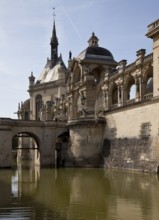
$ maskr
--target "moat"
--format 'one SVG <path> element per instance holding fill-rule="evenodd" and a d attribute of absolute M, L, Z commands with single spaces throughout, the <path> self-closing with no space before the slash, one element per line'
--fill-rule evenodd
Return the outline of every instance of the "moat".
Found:
<path fill-rule="evenodd" d="M 81 169 L 76 168 L 64 169 L 41 169 L 37 166 L 25 166 L 22 168 L 19 164 L 18 168 L 0 170 L 0 219 L 6 220 L 11 219 L 36 220 L 40 219 L 45 220 L 106 220 L 135 220 L 149 220 L 147 219 L 157 220 L 159 215 L 159 180 L 157 175 L 149 174 L 115 171 L 104 169 L 89 169 L 85 168 Z"/>

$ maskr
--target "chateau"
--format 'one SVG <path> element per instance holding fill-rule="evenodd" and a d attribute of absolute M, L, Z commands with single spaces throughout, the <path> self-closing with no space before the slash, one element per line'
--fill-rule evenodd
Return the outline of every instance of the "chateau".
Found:
<path fill-rule="evenodd" d="M 132 64 L 128 65 L 126 60 L 116 61 L 109 50 L 101 46 L 98 38 L 94 32 L 88 40 L 88 47 L 81 52 L 80 51 L 78 56 L 73 58 L 70 51 L 67 68 L 62 59 L 62 56 L 58 54 L 58 46 L 59 42 L 57 36 L 55 22 L 54 22 L 50 44 L 51 48 L 51 55 L 40 75 L 36 80 L 32 72 L 29 78 L 29 91 L 30 99 L 20 104 L 17 113 L 19 120 L 36 121 L 60 123 L 65 123 L 65 131 L 56 136 L 56 147 L 53 143 L 51 148 L 55 149 L 58 166 L 70 167 L 74 166 L 83 167 L 97 167 L 118 168 L 133 169 L 141 171 L 155 172 L 159 172 L 159 19 L 149 25 L 146 36 L 152 39 L 153 49 L 151 54 L 146 54 L 145 49 L 139 49 L 136 53 L 136 58 Z"/>

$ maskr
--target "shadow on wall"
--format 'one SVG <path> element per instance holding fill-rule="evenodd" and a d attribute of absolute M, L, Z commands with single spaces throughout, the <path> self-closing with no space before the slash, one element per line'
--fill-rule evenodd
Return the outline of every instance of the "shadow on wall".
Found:
<path fill-rule="evenodd" d="M 103 142 L 103 146 L 102 153 L 103 157 L 107 158 L 110 154 L 111 146 L 111 140 L 106 139 L 105 138 Z"/>
<path fill-rule="evenodd" d="M 104 139 L 103 144 L 103 146 L 101 158 L 101 164 L 105 167 L 112 168 L 116 168 L 123 169 L 121 168 L 128 169 L 134 169 L 139 171 L 148 172 L 155 172 L 159 173 L 159 169 L 158 162 L 157 160 L 152 160 L 151 158 L 152 152 L 151 145 L 151 141 L 152 141 L 150 137 L 141 137 L 137 138 L 117 138 L 109 140 L 108 139 Z"/>
<path fill-rule="evenodd" d="M 56 168 L 63 167 L 67 167 L 71 166 L 72 168 L 73 164 L 72 164 L 74 160 L 73 158 L 73 154 L 72 156 L 69 148 L 70 137 L 69 136 L 69 131 L 67 131 L 62 133 L 58 136 L 56 144 L 56 148 L 55 151 L 56 149 L 55 155 L 56 153 Z M 69 160 L 70 156 L 72 160 L 72 161 Z"/>

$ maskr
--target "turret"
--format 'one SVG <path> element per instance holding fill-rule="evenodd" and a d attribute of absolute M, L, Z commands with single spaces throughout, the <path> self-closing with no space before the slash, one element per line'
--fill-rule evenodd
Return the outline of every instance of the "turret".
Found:
<path fill-rule="evenodd" d="M 35 82 L 35 77 L 33 76 L 33 72 L 31 72 L 31 76 L 27 77 L 29 78 L 29 86 L 33 86 Z"/>

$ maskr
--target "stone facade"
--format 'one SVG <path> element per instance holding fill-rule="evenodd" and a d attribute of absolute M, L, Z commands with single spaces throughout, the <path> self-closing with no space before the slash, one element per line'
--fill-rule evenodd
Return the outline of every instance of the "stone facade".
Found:
<path fill-rule="evenodd" d="M 0 118 L 0 168 L 8 167 L 12 167 L 12 154 L 16 148 L 17 152 L 18 160 L 21 160 L 23 155 L 23 150 L 26 149 L 29 154 L 28 156 L 33 158 L 27 158 L 34 160 L 35 164 L 38 165 L 40 164 L 43 167 L 49 166 L 53 167 L 56 165 L 55 154 L 56 139 L 61 133 L 66 132 L 65 123 L 61 122 L 58 123 L 54 122 L 47 122 L 49 121 L 42 122 L 34 120 L 20 120 L 4 118 Z M 19 143 L 17 142 L 14 149 L 14 143 L 15 138 L 19 138 Z M 33 146 L 33 142 L 37 146 Z M 31 147 L 27 145 L 30 143 Z"/>
<path fill-rule="evenodd" d="M 56 55 L 47 60 L 47 64 L 39 78 L 36 82 L 32 72 L 29 78 L 30 110 L 25 102 L 19 105 L 18 114 L 18 119 L 25 119 L 47 121 L 64 121 L 68 130 L 67 140 L 62 135 L 58 137 L 57 146 L 57 151 L 60 159 L 59 165 L 68 166 L 95 167 L 104 167 L 133 169 L 145 171 L 159 171 L 159 122 L 158 118 L 159 102 L 159 29 L 159 19 L 148 26 L 148 31 L 146 36 L 153 39 L 153 50 L 151 54 L 146 55 L 145 49 L 141 49 L 136 52 L 136 58 L 134 62 L 128 65 L 126 59 L 119 62 L 114 60 L 112 53 L 108 50 L 99 46 L 99 40 L 93 32 L 88 42 L 88 47 L 76 57 L 72 58 L 71 51 L 69 55 L 68 68 L 66 68 L 62 60 L 62 56 L 58 57 L 58 41 L 56 35 L 55 22 L 53 28 L 53 33 L 51 43 L 51 50 L 56 49 Z"/>

